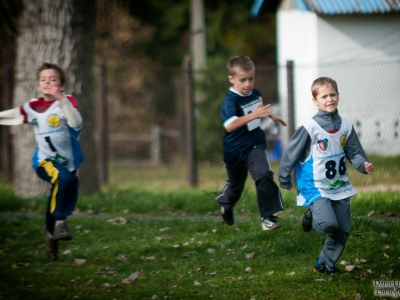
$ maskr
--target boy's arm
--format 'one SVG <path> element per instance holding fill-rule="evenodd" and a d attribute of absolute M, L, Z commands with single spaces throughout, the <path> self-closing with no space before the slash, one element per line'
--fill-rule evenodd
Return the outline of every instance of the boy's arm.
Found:
<path fill-rule="evenodd" d="M 348 139 L 345 144 L 344 149 L 345 154 L 350 163 L 355 167 L 358 172 L 365 174 L 373 174 L 373 166 L 370 162 L 363 148 L 353 127 L 352 126 L 352 130 Z"/>
<path fill-rule="evenodd" d="M 280 117 L 274 114 L 270 114 L 269 117 L 273 120 L 276 125 L 279 125 L 280 122 L 283 126 L 287 126 L 286 122 Z"/>
<path fill-rule="evenodd" d="M 292 183 L 291 172 L 295 165 L 297 161 L 301 158 L 303 153 L 304 153 L 307 142 L 311 139 L 306 129 L 301 125 L 296 131 L 286 146 L 281 159 L 279 170 L 279 179 L 280 187 L 285 189 L 292 190 Z"/>
<path fill-rule="evenodd" d="M 3 111 L 0 112 L 0 125 L 20 125 L 24 123 L 24 116 L 21 114 L 20 109 L 21 108 L 14 108 L 12 109 L 11 109 Z"/>
<path fill-rule="evenodd" d="M 64 96 L 62 101 L 60 101 L 59 107 L 63 112 L 67 120 L 67 123 L 70 127 L 75 128 L 80 127 L 82 124 L 82 117 L 78 110 L 74 107 L 68 98 Z"/>
<path fill-rule="evenodd" d="M 253 112 L 247 115 L 241 117 L 237 117 L 234 121 L 225 127 L 225 128 L 227 132 L 231 132 L 243 126 L 244 126 L 251 121 L 258 118 L 263 118 L 269 116 L 273 111 L 273 107 L 269 104 L 265 106 L 264 107 L 261 103 L 260 105 L 256 106 Z"/>

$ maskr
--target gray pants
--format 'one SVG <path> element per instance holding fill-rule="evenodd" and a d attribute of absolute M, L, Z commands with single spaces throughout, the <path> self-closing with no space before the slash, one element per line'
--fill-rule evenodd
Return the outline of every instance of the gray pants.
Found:
<path fill-rule="evenodd" d="M 321 198 L 312 203 L 310 207 L 312 214 L 312 227 L 318 232 L 322 234 L 329 234 L 320 253 L 319 258 L 324 262 L 328 269 L 332 270 L 343 251 L 347 241 L 350 232 L 351 226 L 350 197 L 342 200 L 331 200 L 328 198 Z"/>

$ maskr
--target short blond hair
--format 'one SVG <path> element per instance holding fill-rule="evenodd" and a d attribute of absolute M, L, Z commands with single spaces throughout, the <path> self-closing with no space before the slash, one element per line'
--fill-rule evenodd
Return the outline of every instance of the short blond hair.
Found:
<path fill-rule="evenodd" d="M 255 70 L 255 66 L 253 61 L 252 61 L 250 57 L 241 55 L 237 56 L 234 56 L 230 57 L 227 64 L 228 70 L 230 76 L 234 76 L 236 74 L 236 70 L 237 68 L 245 72 Z"/>
<path fill-rule="evenodd" d="M 337 82 L 334 80 L 328 77 L 320 77 L 315 80 L 314 81 L 311 87 L 311 89 L 312 95 L 314 99 L 317 97 L 319 88 L 325 85 L 330 85 L 335 89 L 337 93 L 339 93 L 338 91 Z"/>

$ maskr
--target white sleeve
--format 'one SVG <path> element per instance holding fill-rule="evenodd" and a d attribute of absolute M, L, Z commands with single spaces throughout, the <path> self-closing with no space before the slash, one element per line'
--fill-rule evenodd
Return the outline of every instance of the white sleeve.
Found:
<path fill-rule="evenodd" d="M 23 116 L 20 112 L 20 109 L 18 108 L 15 108 L 11 109 L 3 111 L 0 112 L 0 125 L 19 125 L 23 124 L 24 117 Z"/>
<path fill-rule="evenodd" d="M 64 97 L 63 101 L 60 101 L 59 107 L 63 112 L 67 120 L 67 123 L 70 127 L 75 128 L 80 127 L 82 124 L 82 117 L 78 110 L 72 106 L 71 102 L 65 97 Z"/>

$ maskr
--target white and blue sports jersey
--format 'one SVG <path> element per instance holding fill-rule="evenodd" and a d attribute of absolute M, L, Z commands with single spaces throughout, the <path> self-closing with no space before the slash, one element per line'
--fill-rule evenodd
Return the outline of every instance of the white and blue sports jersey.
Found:
<path fill-rule="evenodd" d="M 82 161 L 83 159 L 83 155 L 82 150 L 78 141 L 78 136 L 81 130 L 81 126 L 74 128 L 68 126 L 66 117 L 59 106 L 60 100 L 55 100 L 44 112 L 37 112 L 31 107 L 30 102 L 25 103 L 22 107 L 27 116 L 26 122 L 33 125 L 37 146 L 37 147 L 32 159 L 32 163 L 35 170 L 41 161 L 48 159 L 55 161 L 65 166 L 70 171 L 76 170 Z"/>
<path fill-rule="evenodd" d="M 229 163 L 233 163 L 246 161 L 251 149 L 258 147 L 266 149 L 266 139 L 264 131 L 260 127 L 260 119 L 255 119 L 235 131 L 225 133 L 224 142 L 224 162 Z M 241 95 L 232 88 L 231 88 L 225 97 L 224 101 L 221 108 L 220 115 L 225 127 L 230 123 L 232 123 L 236 118 L 244 116 L 251 113 L 257 105 L 262 104 L 261 94 L 257 89 L 253 89 L 252 93 L 248 95 Z"/>
<path fill-rule="evenodd" d="M 308 206 L 313 202 L 322 197 L 326 197 L 332 200 L 340 200 L 355 195 L 356 191 L 349 181 L 346 162 L 346 157 L 343 148 L 352 130 L 352 125 L 350 120 L 342 117 L 342 124 L 340 130 L 335 133 L 329 133 L 322 129 L 315 120 L 311 119 L 305 122 L 303 126 L 308 132 L 311 138 L 310 153 L 309 157 L 302 163 L 298 161 L 296 164 L 296 178 L 298 190 L 297 202 L 298 206 Z"/>

